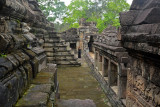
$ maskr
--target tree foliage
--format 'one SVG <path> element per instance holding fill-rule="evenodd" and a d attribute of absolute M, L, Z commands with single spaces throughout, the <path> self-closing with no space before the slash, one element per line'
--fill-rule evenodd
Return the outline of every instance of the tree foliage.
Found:
<path fill-rule="evenodd" d="M 49 20 L 53 22 L 57 19 L 62 21 L 62 24 L 58 23 L 56 23 L 57 29 L 59 29 L 60 32 L 62 28 L 63 29 L 67 29 L 66 28 L 69 25 L 69 28 L 77 28 L 79 27 L 79 23 L 78 23 L 81 18 L 84 18 L 88 20 L 86 21 L 92 21 L 97 22 L 97 27 L 99 30 L 99 32 L 101 32 L 109 25 L 116 26 L 116 27 L 120 26 L 119 19 L 119 13 L 123 11 L 127 11 L 128 10 L 130 6 L 126 1 L 127 0 L 72 0 L 70 4 L 67 6 L 65 6 L 64 2 L 62 2 L 59 0 L 38 0 L 41 8 L 48 19 Z M 66 24 L 67 26 L 65 26 L 63 25 Z M 63 28 L 63 26 L 66 27 L 64 28 Z"/>
<path fill-rule="evenodd" d="M 107 3 L 106 8 L 106 12 L 103 13 L 101 19 L 100 17 L 97 21 L 97 27 L 101 33 L 108 25 L 110 25 L 118 27 L 120 26 L 119 18 L 119 14 L 120 12 L 129 10 L 130 5 L 125 1 L 127 0 L 109 0 Z"/>
<path fill-rule="evenodd" d="M 66 16 L 64 19 L 64 22 L 70 24 L 70 27 L 79 27 L 78 22 L 80 18 L 86 18 L 88 22 L 89 21 L 93 21 L 97 22 L 97 27 L 99 30 L 99 32 L 101 32 L 109 25 L 116 26 L 116 27 L 120 26 L 119 19 L 119 14 L 120 12 L 128 10 L 130 6 L 129 5 L 126 1 L 127 0 L 93 0 L 95 1 L 87 0 L 72 0 L 71 4 L 67 7 L 67 11 Z"/>
<path fill-rule="evenodd" d="M 75 28 L 79 27 L 78 20 L 79 22 L 80 18 L 88 18 L 89 16 L 87 14 L 88 11 L 90 6 L 91 6 L 91 2 L 92 4 L 91 0 L 72 0 L 70 4 L 67 8 L 66 17 L 64 17 L 64 21 L 65 23 L 69 23 L 71 25 L 69 26 Z"/>
<path fill-rule="evenodd" d="M 49 21 L 55 22 L 57 20 L 55 19 L 61 20 L 64 15 L 65 11 L 66 11 L 66 7 L 65 3 L 60 1 L 61 0 L 38 0 L 38 2 L 40 6 L 41 9 Z"/>

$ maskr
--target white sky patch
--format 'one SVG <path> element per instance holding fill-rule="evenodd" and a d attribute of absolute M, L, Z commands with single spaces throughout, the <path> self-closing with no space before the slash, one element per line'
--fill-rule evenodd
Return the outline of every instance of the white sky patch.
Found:
<path fill-rule="evenodd" d="M 127 2 L 131 5 L 133 0 L 127 0 Z"/>
<path fill-rule="evenodd" d="M 68 6 L 70 4 L 71 0 L 59 0 L 65 2 L 66 5 Z"/>
<path fill-rule="evenodd" d="M 66 5 L 68 6 L 70 4 L 71 0 L 59 0 L 65 2 Z M 133 0 L 127 0 L 127 1 L 131 6 L 131 4 Z"/>

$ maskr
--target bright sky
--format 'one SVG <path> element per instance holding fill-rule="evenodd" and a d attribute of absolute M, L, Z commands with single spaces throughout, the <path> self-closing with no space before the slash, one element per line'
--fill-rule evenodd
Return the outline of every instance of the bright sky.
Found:
<path fill-rule="evenodd" d="M 71 1 L 72 0 L 62 0 L 60 1 L 64 1 L 66 5 L 69 5 Z M 128 3 L 131 4 L 133 0 L 127 0 Z"/>

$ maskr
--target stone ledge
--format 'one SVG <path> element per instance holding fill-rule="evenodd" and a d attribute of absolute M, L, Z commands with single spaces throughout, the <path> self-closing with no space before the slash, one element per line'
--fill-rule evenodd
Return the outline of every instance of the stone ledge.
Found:
<path fill-rule="evenodd" d="M 57 82 L 54 80 L 58 77 L 56 77 L 57 65 L 53 64 L 47 64 L 47 68 L 43 69 L 42 71 L 38 73 L 35 79 L 33 79 L 32 83 L 27 91 L 23 96 L 20 100 L 19 98 L 19 100 L 15 106 L 16 107 L 48 107 L 48 105 L 53 105 L 54 100 L 53 99 L 52 97 L 52 101 L 50 98 L 55 91 L 54 82 Z"/>
<path fill-rule="evenodd" d="M 15 106 L 16 107 L 48 107 L 46 106 L 48 101 L 47 101 L 49 97 L 50 96 L 46 93 L 38 92 L 28 92 L 22 97 L 24 98 L 21 98 Z"/>

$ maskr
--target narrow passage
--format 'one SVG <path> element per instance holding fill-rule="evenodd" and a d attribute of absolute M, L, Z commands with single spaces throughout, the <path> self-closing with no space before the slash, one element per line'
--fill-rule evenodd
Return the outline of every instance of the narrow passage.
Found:
<path fill-rule="evenodd" d="M 57 101 L 57 103 L 58 107 L 72 107 L 68 105 L 72 103 L 73 103 L 73 99 L 75 102 L 78 100 L 82 100 L 82 101 L 80 101 L 78 102 L 83 102 L 83 99 L 84 100 L 89 102 L 85 102 L 86 103 L 91 102 L 91 101 L 95 103 L 96 107 L 110 107 L 110 105 L 107 98 L 106 97 L 100 86 L 96 80 L 89 72 L 91 72 L 90 68 L 89 68 L 84 60 L 82 60 L 82 66 L 80 67 L 59 67 L 58 70 L 58 80 L 60 85 L 59 89 L 60 95 L 60 100 Z M 75 105 L 77 106 L 72 106 L 75 107 L 83 107 L 81 106 Z M 91 106 L 89 107 L 93 107 L 95 106 Z M 79 103 L 75 103 L 77 104 L 79 104 Z M 90 100 L 85 100 L 88 99 Z"/>

